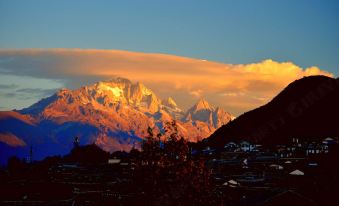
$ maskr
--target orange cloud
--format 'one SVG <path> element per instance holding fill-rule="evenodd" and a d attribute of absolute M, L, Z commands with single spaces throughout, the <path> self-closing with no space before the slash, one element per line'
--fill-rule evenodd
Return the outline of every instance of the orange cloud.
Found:
<path fill-rule="evenodd" d="M 304 69 L 290 62 L 277 62 L 269 59 L 258 63 L 234 65 L 163 54 L 144 53 L 114 50 L 74 49 L 9 49 L 0 51 L 0 72 L 13 75 L 32 76 L 38 78 L 57 79 L 63 81 L 66 86 L 73 88 L 96 81 L 105 80 L 119 76 L 142 82 L 148 86 L 162 97 L 173 96 L 182 107 L 186 108 L 202 95 L 213 104 L 222 106 L 228 111 L 238 114 L 261 105 L 267 102 L 289 83 L 304 76 L 317 75 L 333 76 L 333 75 L 314 66 Z"/>

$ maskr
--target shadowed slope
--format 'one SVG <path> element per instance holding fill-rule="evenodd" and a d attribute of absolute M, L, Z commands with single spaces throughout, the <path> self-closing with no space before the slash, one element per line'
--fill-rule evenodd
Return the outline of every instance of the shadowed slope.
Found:
<path fill-rule="evenodd" d="M 305 77 L 290 84 L 278 95 L 273 100 L 267 104 L 254 110 L 247 112 L 228 124 L 223 126 L 213 133 L 209 139 L 208 143 L 216 147 L 221 146 L 230 141 L 234 141 L 249 140 L 257 143 L 266 144 L 274 144 L 288 142 L 294 137 L 303 138 L 311 138 L 331 136 L 339 136 L 339 125 L 338 121 L 339 113 L 339 80 L 323 76 L 313 76 L 309 77 Z"/>

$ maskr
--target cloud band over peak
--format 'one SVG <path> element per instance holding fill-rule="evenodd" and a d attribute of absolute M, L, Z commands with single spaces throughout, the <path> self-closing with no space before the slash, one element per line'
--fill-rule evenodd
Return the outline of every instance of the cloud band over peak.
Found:
<path fill-rule="evenodd" d="M 65 87 L 74 88 L 97 81 L 106 80 L 118 76 L 124 77 L 134 81 L 141 81 L 162 97 L 173 96 L 181 107 L 186 108 L 202 95 L 213 104 L 220 106 L 233 113 L 238 114 L 266 103 L 289 83 L 304 76 L 317 75 L 333 76 L 332 74 L 314 66 L 304 69 L 291 62 L 278 62 L 269 59 L 261 62 L 250 64 L 228 64 L 163 54 L 133 52 L 116 50 L 74 49 L 1 49 L 0 54 L 0 74 L 7 75 L 45 79 L 61 82 Z M 2 85 L 3 90 L 11 86 Z M 45 89 L 43 84 L 41 89 Z"/>

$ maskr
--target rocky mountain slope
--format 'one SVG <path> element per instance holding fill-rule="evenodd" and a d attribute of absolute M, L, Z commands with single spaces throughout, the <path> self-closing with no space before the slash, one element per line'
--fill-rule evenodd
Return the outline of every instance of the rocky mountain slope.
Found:
<path fill-rule="evenodd" d="M 95 143 L 107 151 L 129 150 L 133 147 L 140 147 L 140 142 L 147 134 L 147 127 L 152 127 L 156 132 L 161 132 L 164 124 L 169 121 L 176 120 L 180 134 L 192 142 L 206 138 L 220 126 L 229 122 L 234 117 L 220 108 L 211 107 L 206 100 L 202 99 L 186 112 L 179 108 L 175 101 L 170 97 L 164 100 L 160 99 L 154 92 L 141 83 L 134 83 L 124 78 L 117 78 L 110 81 L 100 82 L 74 90 L 62 89 L 53 95 L 38 102 L 23 110 L 7 112 L 0 112 L 0 144 L 2 157 L 11 154 L 28 154 L 28 146 L 34 146 L 37 159 L 52 154 L 63 154 L 69 151 L 74 137 L 79 135 L 81 144 Z"/>

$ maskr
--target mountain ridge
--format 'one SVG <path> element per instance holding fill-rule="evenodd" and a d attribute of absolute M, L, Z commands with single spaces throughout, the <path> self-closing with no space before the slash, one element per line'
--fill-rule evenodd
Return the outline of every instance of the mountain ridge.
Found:
<path fill-rule="evenodd" d="M 315 138 L 321 138 L 331 136 L 339 136 L 339 125 L 335 122 L 339 115 L 339 79 L 332 78 L 324 76 L 311 76 L 302 78 L 291 83 L 267 104 L 245 113 L 228 124 L 221 127 L 214 132 L 208 139 L 207 144 L 216 147 L 220 147 L 230 141 L 238 141 L 247 140 L 259 144 L 273 145 L 290 142 L 294 137 L 311 141 Z"/>
<path fill-rule="evenodd" d="M 5 126 L 0 126 L 0 134 L 4 135 L 3 140 L 8 141 L 9 133 L 25 142 L 26 147 L 30 145 L 43 145 L 47 148 L 55 146 L 56 148 L 60 147 L 63 152 L 72 147 L 72 141 L 75 136 L 79 136 L 81 144 L 87 144 L 94 143 L 107 151 L 125 150 L 129 150 L 136 145 L 140 145 L 142 140 L 147 134 L 147 128 L 152 127 L 155 132 L 161 132 L 166 122 L 176 120 L 180 134 L 188 140 L 194 142 L 198 141 L 209 136 L 216 128 L 219 124 L 225 124 L 230 121 L 233 117 L 232 115 L 223 111 L 218 113 L 214 108 L 208 111 L 211 117 L 208 119 L 200 117 L 201 114 L 194 114 L 193 118 L 187 121 L 184 117 L 188 115 L 175 102 L 170 96 L 163 101 L 150 89 L 141 83 L 135 83 L 123 78 L 118 78 L 108 81 L 97 82 L 91 85 L 81 87 L 74 90 L 70 90 L 65 88 L 61 89 L 51 96 L 41 100 L 29 107 L 21 110 L 12 111 L 11 114 L 0 112 L 0 125 L 7 125 Z M 20 133 L 14 125 L 19 125 L 18 128 L 25 128 Z M 28 118 L 33 124 L 29 124 L 25 122 Z M 5 144 L 5 141 L 0 140 L 0 144 Z M 39 141 L 35 142 L 35 135 Z"/>

